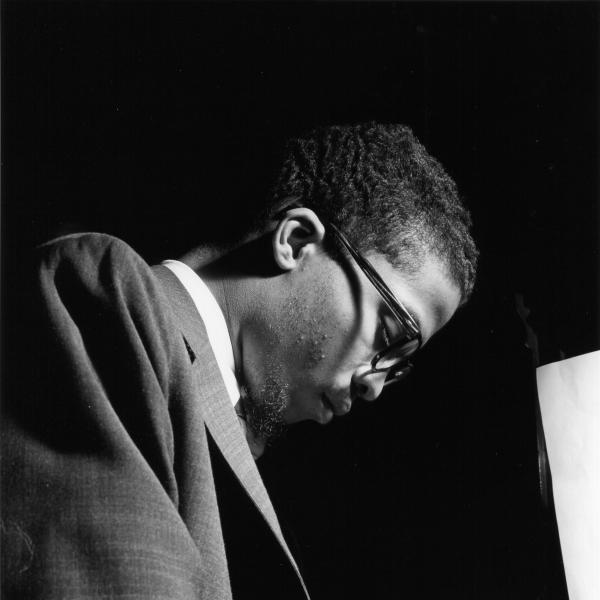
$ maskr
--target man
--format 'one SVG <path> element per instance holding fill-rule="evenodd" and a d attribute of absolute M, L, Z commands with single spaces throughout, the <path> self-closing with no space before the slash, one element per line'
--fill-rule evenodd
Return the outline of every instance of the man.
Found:
<path fill-rule="evenodd" d="M 78 234 L 51 241 L 38 249 L 36 278 L 27 314 L 36 334 L 14 355 L 30 364 L 30 376 L 8 387 L 4 428 L 4 590 L 6 597 L 273 598 L 306 598 L 306 591 L 253 460 L 285 425 L 309 418 L 324 424 L 348 412 L 355 400 L 376 400 L 385 384 L 403 377 L 410 369 L 409 357 L 448 321 L 473 288 L 477 253 L 469 232 L 470 217 L 458 198 L 454 183 L 405 126 L 369 124 L 320 129 L 289 143 L 283 165 L 262 215 L 239 245 L 218 253 L 199 246 L 181 258 L 151 269 L 124 242 L 99 234 Z"/>

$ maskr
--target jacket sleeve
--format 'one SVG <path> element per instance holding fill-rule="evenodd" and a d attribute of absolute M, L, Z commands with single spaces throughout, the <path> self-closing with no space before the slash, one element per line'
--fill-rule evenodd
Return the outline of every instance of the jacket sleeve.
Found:
<path fill-rule="evenodd" d="M 163 294 L 146 263 L 121 241 L 98 234 L 80 234 L 50 242 L 37 250 L 35 278 L 10 318 L 11 352 L 3 424 L 3 598 L 209 598 L 203 587 L 203 570 L 210 568 L 178 514 L 178 491 L 174 471 L 174 446 L 172 418 L 189 361 L 177 330 L 173 327 Z"/>

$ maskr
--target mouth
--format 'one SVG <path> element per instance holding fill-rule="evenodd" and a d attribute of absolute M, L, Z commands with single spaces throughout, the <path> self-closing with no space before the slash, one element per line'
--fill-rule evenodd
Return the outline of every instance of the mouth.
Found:
<path fill-rule="evenodd" d="M 352 404 L 348 401 L 340 401 L 335 404 L 324 394 L 322 394 L 322 402 L 326 409 L 332 413 L 336 416 L 341 416 L 347 414 L 350 410 Z"/>
<path fill-rule="evenodd" d="M 321 401 L 324 409 L 323 414 L 321 421 L 322 424 L 327 424 L 332 420 L 335 413 L 336 412 L 334 407 L 325 394 L 321 394 Z"/>

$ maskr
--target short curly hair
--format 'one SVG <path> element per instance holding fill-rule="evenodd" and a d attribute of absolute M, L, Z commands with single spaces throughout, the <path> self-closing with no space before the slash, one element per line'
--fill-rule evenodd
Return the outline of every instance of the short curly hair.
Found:
<path fill-rule="evenodd" d="M 478 252 L 470 232 L 471 216 L 459 196 L 454 182 L 436 159 L 430 156 L 408 127 L 400 124 L 379 124 L 373 122 L 346 126 L 330 126 L 317 129 L 287 142 L 282 166 L 271 192 L 269 203 L 270 216 L 290 198 L 294 198 L 303 206 L 313 209 L 324 222 L 331 222 L 341 229 L 361 252 L 379 251 L 402 271 L 414 274 L 419 268 L 427 252 L 433 252 L 446 266 L 451 277 L 461 289 L 463 302 L 467 300 L 474 286 Z"/>

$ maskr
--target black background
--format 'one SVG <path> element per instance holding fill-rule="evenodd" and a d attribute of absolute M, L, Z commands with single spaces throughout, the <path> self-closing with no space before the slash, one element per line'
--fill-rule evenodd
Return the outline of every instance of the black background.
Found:
<path fill-rule="evenodd" d="M 296 551 L 314 598 L 372 597 L 563 598 L 564 592 L 552 513 L 545 509 L 538 490 L 533 371 L 523 327 L 515 311 L 515 292 L 523 294 L 538 339 L 542 364 L 599 349 L 598 296 L 598 3 L 351 4 L 55 3 L 3 3 L 3 265 L 8 289 L 25 249 L 58 233 L 84 229 L 105 231 L 124 238 L 150 262 L 176 255 L 201 240 L 228 236 L 251 215 L 266 187 L 281 139 L 315 125 L 375 120 L 407 123 L 454 177 L 473 212 L 476 237 L 482 252 L 479 283 L 470 305 L 421 353 L 413 378 L 371 406 L 355 406 L 351 415 L 325 428 L 302 423 L 261 462 L 261 468 Z"/>

